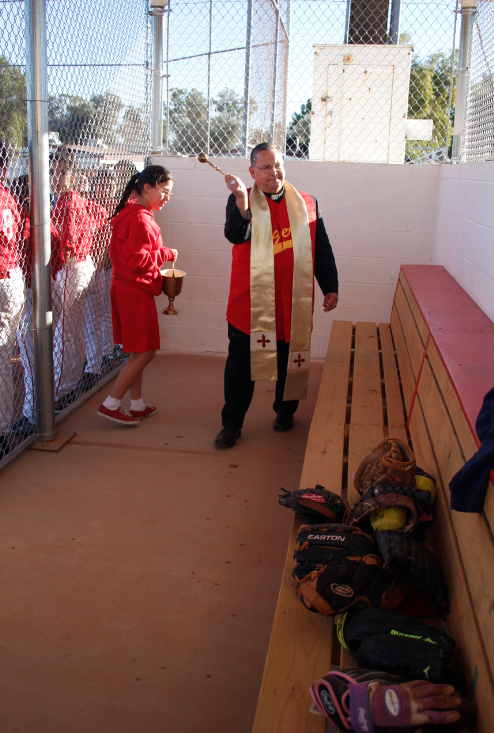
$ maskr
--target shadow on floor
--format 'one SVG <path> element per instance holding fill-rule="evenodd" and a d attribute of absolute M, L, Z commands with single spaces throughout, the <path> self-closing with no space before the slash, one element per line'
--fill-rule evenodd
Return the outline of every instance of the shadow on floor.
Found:
<path fill-rule="evenodd" d="M 0 608 L 0 715 L 2 733 L 246 733 L 251 731 L 293 514 L 276 504 L 280 486 L 290 490 L 298 488 L 309 427 L 324 362 L 313 361 L 308 400 L 301 404 L 293 432 L 282 434 L 272 432 L 274 384 L 259 382 L 240 442 L 233 450 L 214 449 L 213 439 L 220 428 L 224 356 L 160 354 L 145 373 L 145 399 L 160 411 L 136 428 L 124 428 L 97 417 L 96 410 L 109 385 L 65 421 L 61 429 L 77 432 L 73 439 L 57 453 L 27 452 L 1 474 L 0 503 L 0 582 L 3 590 Z"/>

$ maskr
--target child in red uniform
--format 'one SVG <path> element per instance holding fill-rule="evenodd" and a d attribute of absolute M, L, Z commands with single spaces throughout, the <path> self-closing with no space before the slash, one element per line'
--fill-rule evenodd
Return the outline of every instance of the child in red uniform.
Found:
<path fill-rule="evenodd" d="M 60 411 L 73 402 L 78 396 L 77 386 L 83 372 L 86 353 L 84 338 L 84 326 L 86 317 L 88 289 L 95 270 L 91 255 L 92 241 L 92 229 L 91 220 L 86 208 L 85 200 L 75 188 L 79 182 L 78 172 L 73 155 L 65 149 L 59 149 L 52 160 L 52 192 L 57 194 L 58 198 L 52 210 L 51 218 L 58 230 L 62 245 L 63 267 L 56 277 L 54 292 L 54 298 L 61 310 L 61 315 L 54 333 L 54 366 L 55 370 L 56 410 Z"/>
<path fill-rule="evenodd" d="M 162 278 L 160 267 L 167 261 L 175 261 L 178 252 L 163 246 L 160 230 L 151 212 L 160 210 L 172 194 L 173 180 L 171 173 L 163 167 L 153 165 L 132 176 L 124 191 L 111 222 L 112 234 L 110 245 L 110 256 L 113 266 L 111 289 L 112 316 L 114 341 L 123 345 L 123 351 L 131 355 L 119 374 L 111 393 L 98 409 L 98 415 L 125 425 L 138 425 L 141 418 L 156 414 L 156 408 L 144 404 L 142 397 L 142 380 L 144 368 L 151 362 L 160 346 L 158 319 L 154 297 L 162 292 Z M 121 406 L 121 400 L 129 388 L 131 395 L 131 407 L 130 412 Z M 132 203 L 128 203 L 133 192 L 136 196 Z"/>
<path fill-rule="evenodd" d="M 23 272 L 27 292 L 25 306 L 17 331 L 17 340 L 24 372 L 25 395 L 22 418 L 12 425 L 12 433 L 18 435 L 29 435 L 35 432 L 34 366 L 33 315 L 32 288 L 32 268 L 31 235 L 29 204 L 29 180 L 27 174 L 19 177 L 12 182 L 11 189 L 18 201 L 22 224 L 18 248 L 21 268 Z M 63 259 L 58 231 L 50 221 L 51 254 L 52 296 L 54 290 L 53 285 L 56 275 L 63 267 Z M 60 304 L 57 298 L 52 297 L 53 331 L 54 333 L 60 316 Z"/>

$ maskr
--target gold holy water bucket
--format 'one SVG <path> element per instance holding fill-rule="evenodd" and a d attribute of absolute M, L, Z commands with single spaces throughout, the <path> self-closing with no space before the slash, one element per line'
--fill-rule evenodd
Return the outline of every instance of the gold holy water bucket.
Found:
<path fill-rule="evenodd" d="M 181 312 L 176 309 L 173 304 L 175 298 L 181 293 L 184 276 L 187 274 L 185 272 L 177 269 L 168 269 L 160 271 L 163 276 L 162 291 L 169 299 L 169 306 L 162 310 L 162 314 L 171 315 L 177 315 Z"/>

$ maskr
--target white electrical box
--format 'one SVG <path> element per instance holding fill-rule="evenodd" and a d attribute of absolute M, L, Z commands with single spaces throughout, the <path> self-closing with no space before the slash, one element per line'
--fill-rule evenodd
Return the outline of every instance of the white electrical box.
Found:
<path fill-rule="evenodd" d="M 316 160 L 404 164 L 405 147 L 412 47 L 401 45 L 346 45 L 315 45 L 314 50 L 314 69 L 309 158 Z"/>
<path fill-rule="evenodd" d="M 433 119 L 420 119 L 408 118 L 406 126 L 406 140 L 430 141 L 433 140 Z"/>

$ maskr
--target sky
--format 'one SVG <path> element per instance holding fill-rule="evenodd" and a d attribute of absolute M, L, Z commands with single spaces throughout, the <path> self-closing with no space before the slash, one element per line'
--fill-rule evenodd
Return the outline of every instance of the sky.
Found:
<path fill-rule="evenodd" d="M 47 30 L 50 92 L 77 94 L 86 98 L 110 89 L 126 102 L 141 105 L 149 101 L 149 91 L 146 87 L 145 65 L 149 42 L 145 0 L 132 0 L 126 3 L 115 0 L 47 0 Z M 199 89 L 206 96 L 208 87 L 208 58 L 200 55 L 208 52 L 211 37 L 210 89 L 213 97 L 222 89 L 230 88 L 243 98 L 247 0 L 177 0 L 171 0 L 169 23 L 169 88 Z M 287 99 L 287 121 L 312 94 L 313 45 L 321 43 L 343 43 L 346 0 L 291 0 L 291 20 Z M 401 31 L 409 34 L 416 54 L 421 57 L 439 51 L 451 54 L 453 35 L 455 0 L 444 0 L 433 2 L 410 2 L 402 0 Z M 253 44 L 257 46 L 252 79 L 252 96 L 261 96 L 271 85 L 272 49 L 263 45 L 275 35 L 271 0 L 254 0 Z M 23 2 L 0 0 L 0 54 L 5 55 L 14 63 L 24 64 L 23 33 Z M 210 26 L 210 7 L 213 21 Z"/>

